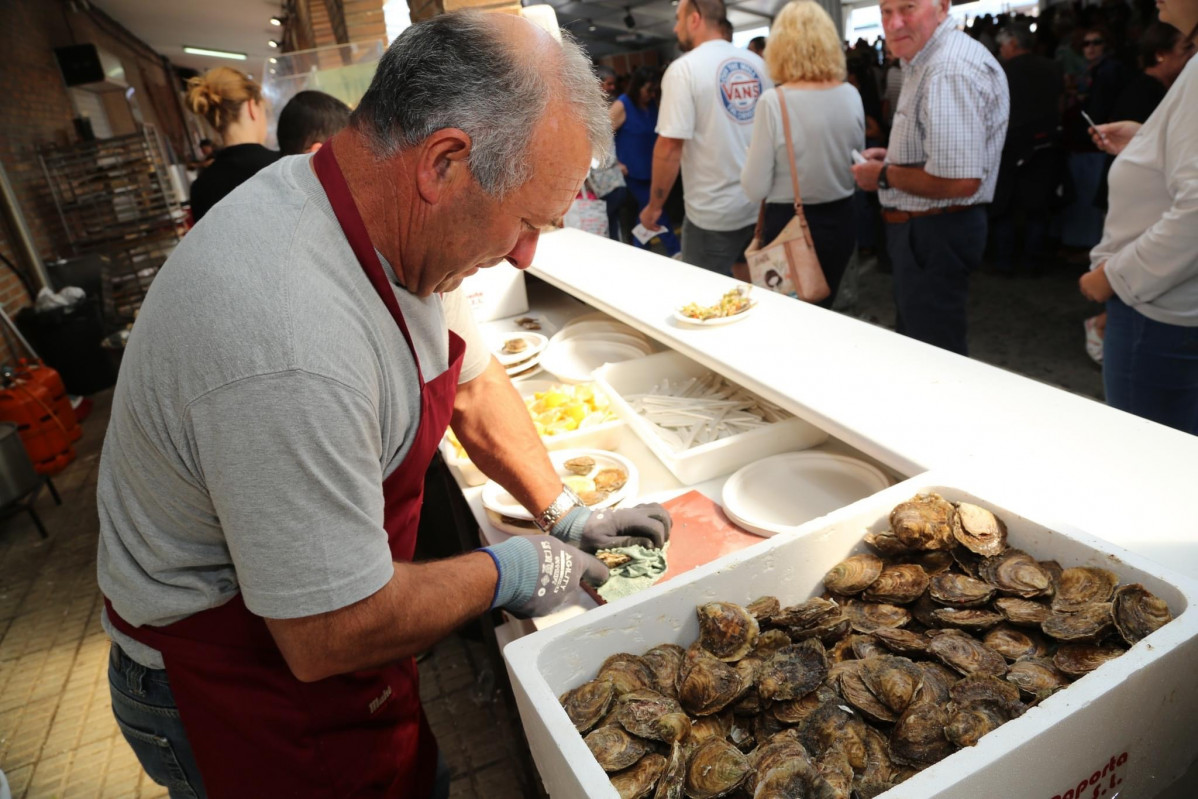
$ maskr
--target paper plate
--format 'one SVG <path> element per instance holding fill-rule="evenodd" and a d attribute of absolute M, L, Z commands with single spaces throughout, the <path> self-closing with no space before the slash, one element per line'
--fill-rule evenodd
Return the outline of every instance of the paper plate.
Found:
<path fill-rule="evenodd" d="M 635 466 L 627 459 L 615 453 L 602 450 L 586 449 L 571 449 L 549 452 L 550 460 L 563 480 L 591 480 L 604 469 L 617 468 L 625 472 L 627 479 L 623 486 L 607 495 L 604 499 L 589 506 L 595 510 L 615 506 L 630 496 L 636 496 L 638 487 L 638 473 Z M 494 481 L 489 481 L 483 486 L 482 501 L 486 510 L 507 520 L 531 524 L 533 518 L 530 512 L 517 502 L 508 491 Z M 566 461 L 581 457 L 591 457 L 596 463 L 586 475 L 575 475 L 564 467 Z"/>
<path fill-rule="evenodd" d="M 528 331 L 504 333 L 497 342 L 493 342 L 492 353 L 504 368 L 515 367 L 533 359 L 545 349 L 549 340 L 546 336 L 536 332 Z M 515 353 L 506 353 L 503 348 L 512 340 L 523 340 L 526 344 L 525 350 Z"/>
<path fill-rule="evenodd" d="M 618 332 L 584 332 L 572 335 L 572 331 L 567 329 L 560 332 L 549 340 L 550 347 L 560 342 L 581 340 L 604 341 L 630 345 L 641 350 L 647 355 L 653 352 L 653 346 L 643 335 Z"/>
<path fill-rule="evenodd" d="M 785 453 L 757 461 L 735 472 L 725 483 L 722 494 L 723 508 L 731 520 L 746 530 L 766 537 L 792 530 L 798 526 L 884 489 L 890 485 L 890 480 L 877 468 L 860 460 L 837 454 L 809 451 Z"/>
<path fill-rule="evenodd" d="M 701 326 L 719 326 L 734 323 L 748 316 L 756 306 L 756 302 L 752 300 L 748 308 L 734 315 L 721 317 L 715 317 L 705 320 L 695 319 L 682 314 L 680 310 L 675 310 L 673 314 L 673 319 L 678 322 L 688 325 Z"/>
<path fill-rule="evenodd" d="M 578 322 L 564 326 L 554 337 L 560 339 L 571 338 L 586 334 L 621 334 L 647 340 L 644 335 L 629 325 L 615 320 L 608 319 L 606 320 L 590 320 Z"/>
<path fill-rule="evenodd" d="M 541 357 L 540 365 L 560 380 L 572 383 L 590 382 L 592 371 L 607 363 L 616 363 L 646 356 L 643 349 L 629 344 L 598 339 L 580 338 L 561 340 L 546 348 Z"/>

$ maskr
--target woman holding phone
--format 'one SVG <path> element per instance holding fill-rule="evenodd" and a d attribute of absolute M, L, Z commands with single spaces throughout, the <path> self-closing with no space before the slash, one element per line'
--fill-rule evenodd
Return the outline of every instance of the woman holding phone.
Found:
<path fill-rule="evenodd" d="M 1110 171 L 1109 208 L 1101 241 L 1091 254 L 1091 270 L 1080 279 L 1080 291 L 1089 299 L 1107 304 L 1103 370 L 1107 404 L 1198 436 L 1198 60 L 1191 60 L 1145 124 L 1127 121 L 1096 125 L 1089 130 L 1096 146 L 1117 157 Z M 1198 36 L 1198 0 L 1157 0 L 1161 20 L 1177 28 L 1191 42 Z"/>

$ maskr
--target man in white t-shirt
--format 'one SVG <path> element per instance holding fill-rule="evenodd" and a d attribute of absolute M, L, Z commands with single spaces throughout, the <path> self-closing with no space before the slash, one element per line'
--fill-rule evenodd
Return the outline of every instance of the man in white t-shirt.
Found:
<path fill-rule="evenodd" d="M 655 231 L 663 207 L 681 168 L 686 216 L 683 228 L 682 261 L 731 276 L 733 264 L 744 260 L 743 252 L 751 240 L 758 211 L 740 187 L 740 176 L 751 137 L 755 108 L 762 91 L 773 86 L 761 58 L 724 40 L 720 25 L 725 18 L 724 0 L 681 0 L 677 8 L 676 36 L 685 55 L 671 64 L 664 75 L 654 156 L 650 203 L 641 211 L 641 223 Z"/>

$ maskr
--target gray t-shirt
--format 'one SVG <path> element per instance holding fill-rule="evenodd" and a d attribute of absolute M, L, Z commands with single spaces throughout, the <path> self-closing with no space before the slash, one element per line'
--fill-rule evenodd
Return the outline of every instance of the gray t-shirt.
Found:
<path fill-rule="evenodd" d="M 800 192 L 805 204 L 819 204 L 845 199 L 853 194 L 855 184 L 851 170 L 853 149 L 864 150 L 865 134 L 864 112 L 859 92 L 850 84 L 844 83 L 829 89 L 786 89 L 785 99 L 793 138 Z M 771 203 L 794 203 L 794 193 L 777 88 L 765 91 L 758 102 L 750 146 L 741 177 L 742 186 L 748 198 L 756 203 L 764 199 Z"/>
<path fill-rule="evenodd" d="M 354 257 L 307 157 L 298 155 L 264 169 L 211 210 L 177 248 L 151 286 L 125 351 L 101 460 L 98 486 L 100 587 L 123 618 L 135 625 L 162 625 L 220 605 L 240 590 L 250 611 L 268 618 L 294 618 L 335 610 L 371 596 L 392 577 L 393 567 L 383 523 L 382 480 L 399 465 L 411 445 L 419 419 L 419 384 L 406 341 Z M 447 325 L 467 340 L 461 383 L 479 376 L 491 358 L 460 291 L 421 299 L 396 284 L 395 291 L 428 380 L 448 368 Z M 105 628 L 132 657 L 148 667 L 162 668 L 160 655 L 113 630 L 105 617 Z"/>

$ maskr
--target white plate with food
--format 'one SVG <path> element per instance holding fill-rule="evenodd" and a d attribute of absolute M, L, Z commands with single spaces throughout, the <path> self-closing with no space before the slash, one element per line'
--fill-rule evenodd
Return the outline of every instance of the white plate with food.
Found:
<path fill-rule="evenodd" d="M 744 319 L 756 304 L 750 297 L 749 287 L 742 285 L 728 291 L 712 305 L 706 305 L 696 302 L 691 302 L 675 310 L 672 316 L 675 320 L 685 324 L 703 326 L 715 326 L 728 324 Z"/>
<path fill-rule="evenodd" d="M 492 347 L 492 352 L 499 362 L 506 368 L 516 367 L 540 354 L 548 345 L 548 338 L 542 334 L 530 331 L 520 331 L 503 334 L 501 340 Z"/>
<path fill-rule="evenodd" d="M 615 506 L 627 498 L 636 496 L 638 488 L 638 473 L 635 466 L 627 459 L 613 452 L 591 449 L 571 449 L 549 452 L 550 460 L 565 485 L 569 486 L 592 510 Z M 489 481 L 483 487 L 482 500 L 484 506 L 491 514 L 531 525 L 533 517 L 508 491 L 494 481 Z"/>
<path fill-rule="evenodd" d="M 629 344 L 598 339 L 578 338 L 561 340 L 546 348 L 541 357 L 541 366 L 560 380 L 571 383 L 580 383 L 590 381 L 592 372 L 599 367 L 607 363 L 615 363 L 645 357 L 646 353 L 642 348 Z"/>
<path fill-rule="evenodd" d="M 729 477 L 722 490 L 722 503 L 725 512 L 733 522 L 747 531 L 767 537 L 790 531 L 807 522 L 883 490 L 892 482 L 872 464 L 848 456 L 818 451 L 784 453 L 761 459 L 742 468 Z"/>

